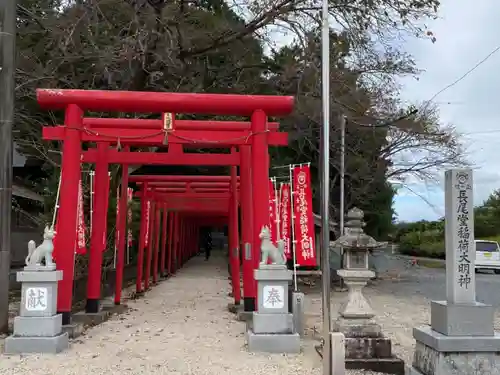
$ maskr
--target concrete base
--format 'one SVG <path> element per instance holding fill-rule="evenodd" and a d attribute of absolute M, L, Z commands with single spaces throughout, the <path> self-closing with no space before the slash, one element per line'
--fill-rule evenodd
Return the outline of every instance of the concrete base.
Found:
<path fill-rule="evenodd" d="M 247 311 L 241 310 L 237 312 L 237 320 L 243 322 L 250 322 L 252 321 L 253 313 L 252 311 Z"/>
<path fill-rule="evenodd" d="M 389 358 L 383 358 L 361 359 L 353 359 L 345 358 L 345 369 L 360 369 L 382 373 L 400 375 L 405 375 L 405 368 L 404 361 L 400 359 L 395 357 Z M 434 374 L 438 375 L 438 373 Z"/>
<path fill-rule="evenodd" d="M 229 303 L 228 306 L 228 311 L 236 315 L 236 319 L 239 321 L 243 322 L 247 322 L 251 321 L 253 316 L 253 312 L 251 311 L 244 311 L 244 306 L 242 305 L 243 304 L 237 305 L 233 303 Z"/>
<path fill-rule="evenodd" d="M 22 337 L 10 336 L 5 339 L 5 346 L 4 350 L 5 354 L 20 354 L 43 353 L 57 354 L 65 350 L 69 347 L 69 338 L 67 333 L 63 333 L 53 337 Z"/>
<path fill-rule="evenodd" d="M 115 314 L 119 315 L 124 313 L 129 310 L 129 306 L 126 304 L 122 303 L 118 305 L 114 304 L 114 302 L 107 302 L 102 304 L 102 311 L 107 312 L 110 316 Z"/>
<path fill-rule="evenodd" d="M 391 340 L 385 337 L 371 338 L 366 337 L 354 338 L 345 337 L 345 350 L 346 358 L 355 359 L 362 359 L 385 358 L 392 358 L 392 349 Z"/>
<path fill-rule="evenodd" d="M 496 332 L 493 336 L 447 336 L 433 330 L 428 326 L 423 327 L 418 327 L 413 329 L 413 336 L 418 343 L 421 343 L 426 346 L 439 352 L 458 352 L 462 353 L 473 352 L 500 352 L 500 333 Z"/>
<path fill-rule="evenodd" d="M 300 345 L 300 336 L 297 334 L 257 334 L 248 329 L 247 334 L 247 338 L 248 348 L 250 352 L 282 353 L 300 353 L 301 346 Z"/>
<path fill-rule="evenodd" d="M 72 324 L 64 325 L 62 327 L 62 332 L 68 334 L 69 338 L 73 339 L 78 337 L 82 335 L 84 331 L 84 325 L 81 323 L 70 323 Z"/>
<path fill-rule="evenodd" d="M 494 318 L 494 310 L 493 306 L 477 302 L 473 304 L 449 304 L 445 301 L 431 301 L 431 325 L 432 329 L 444 335 L 451 336 L 491 336 L 495 333 L 493 324 Z M 455 325 L 454 322 L 461 322 Z"/>
<path fill-rule="evenodd" d="M 390 339 L 383 336 L 378 325 L 372 322 L 368 324 L 364 320 L 340 319 L 336 323 L 336 328 L 345 335 L 345 363 L 346 369 L 360 369 L 390 374 L 403 375 L 405 371 L 404 361 L 392 355 L 392 347 Z"/>
<path fill-rule="evenodd" d="M 111 311 L 106 309 L 107 310 L 102 310 L 96 313 L 92 313 L 80 312 L 73 314 L 72 318 L 75 323 L 81 323 L 87 326 L 94 326 L 102 323 L 108 320 L 111 314 Z"/>
<path fill-rule="evenodd" d="M 437 350 L 417 341 L 415 349 L 413 365 L 407 369 L 406 375 L 455 375 L 460 374 L 473 375 L 500 375 L 500 352 L 477 351 L 461 352 L 445 352 Z"/>
<path fill-rule="evenodd" d="M 237 305 L 233 303 L 229 303 L 228 306 L 228 311 L 234 314 L 238 314 L 241 310 L 242 312 L 242 305 Z"/>
<path fill-rule="evenodd" d="M 289 334 L 294 332 L 293 328 L 293 315 L 289 313 L 287 314 L 269 314 L 263 313 L 253 312 L 252 329 L 255 334 Z"/>
<path fill-rule="evenodd" d="M 13 337 L 53 337 L 62 333 L 62 315 L 58 314 L 51 317 L 24 317 L 18 316 L 14 318 Z"/>
<path fill-rule="evenodd" d="M 359 337 L 363 338 L 368 337 L 376 338 L 382 336 L 381 327 L 371 319 L 348 319 L 340 317 L 333 323 L 333 329 L 334 331 L 343 333 L 346 337 Z"/>

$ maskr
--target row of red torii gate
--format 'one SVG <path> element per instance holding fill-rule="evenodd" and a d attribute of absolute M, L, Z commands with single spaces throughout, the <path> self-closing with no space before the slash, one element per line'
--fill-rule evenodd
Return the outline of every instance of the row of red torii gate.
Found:
<path fill-rule="evenodd" d="M 294 97 L 285 96 L 172 93 L 81 90 L 38 89 L 37 101 L 44 109 L 65 111 L 64 125 L 43 127 L 43 139 L 53 141 L 62 141 L 62 162 L 54 257 L 58 269 L 63 271 L 63 277 L 58 286 L 57 311 L 63 315 L 63 324 L 70 324 L 73 294 L 75 250 L 77 242 L 78 206 L 82 163 L 95 163 L 93 210 L 88 269 L 86 313 L 96 313 L 100 310 L 102 261 L 106 245 L 106 228 L 109 194 L 109 164 L 122 164 L 117 237 L 115 304 L 120 304 L 125 258 L 128 182 L 135 182 L 141 189 L 135 194 L 141 198 L 141 221 L 138 245 L 136 290 L 140 294 L 149 288 L 151 275 L 154 284 L 160 275 L 171 275 L 198 251 L 199 226 L 229 224 L 229 259 L 235 305 L 243 301 L 244 311 L 256 311 L 256 284 L 253 273 L 260 263 L 260 230 L 265 225 L 270 225 L 269 204 L 269 146 L 288 146 L 288 133 L 278 132 L 279 124 L 268 121 L 268 117 L 287 116 L 293 109 Z M 230 176 L 209 176 L 141 175 L 129 176 L 128 165 L 230 166 Z M 220 115 L 250 117 L 250 122 L 184 120 L 176 119 L 174 114 L 191 114 Z M 104 118 L 84 117 L 84 111 L 159 114 L 160 119 Z M 192 148 L 230 148 L 230 153 L 191 153 Z M 167 148 L 168 152 L 138 152 L 131 148 L 152 146 Z M 240 288 L 240 250 L 242 245 L 243 297 Z M 241 245 L 238 224 L 238 208 L 241 209 Z"/>

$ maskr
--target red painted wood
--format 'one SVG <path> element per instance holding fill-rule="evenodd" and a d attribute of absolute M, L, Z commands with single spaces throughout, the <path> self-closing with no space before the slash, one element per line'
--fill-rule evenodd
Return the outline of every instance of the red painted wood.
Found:
<path fill-rule="evenodd" d="M 92 90 L 51 89 L 36 89 L 37 99 L 40 106 L 45 109 L 64 109 L 71 104 L 76 104 L 84 110 L 111 112 L 130 112 L 144 113 L 153 112 L 162 113 L 166 112 L 181 113 L 193 113 L 249 116 L 257 109 L 263 110 L 269 116 L 278 116 L 287 115 L 292 112 L 294 104 L 294 98 L 290 96 L 250 95 L 179 93 L 146 92 Z"/>
<path fill-rule="evenodd" d="M 154 129 L 161 130 L 163 126 L 163 121 L 160 119 L 141 119 L 119 118 L 90 118 L 88 117 L 83 119 L 84 126 L 92 128 L 125 129 L 132 129 L 136 128 L 143 129 Z M 214 121 L 208 120 L 204 121 L 198 120 L 180 120 L 174 119 L 174 123 L 173 128 L 176 130 L 194 130 L 217 131 L 236 131 L 251 130 L 251 122 L 225 121 Z M 268 125 L 268 130 L 273 131 L 279 129 L 279 123 L 275 122 L 270 122 Z"/>
<path fill-rule="evenodd" d="M 231 177 L 226 175 L 218 176 L 213 176 L 191 175 L 134 175 L 130 177 L 129 181 L 132 182 L 177 182 L 181 181 L 192 182 L 229 182 Z"/>
<path fill-rule="evenodd" d="M 205 154 L 183 153 L 178 154 L 146 152 L 120 152 L 115 149 L 110 149 L 108 156 L 109 163 L 114 164 L 128 163 L 129 164 L 152 165 L 178 165 L 207 166 L 229 166 L 239 165 L 239 156 L 230 154 Z M 82 162 L 91 163 L 95 163 L 98 159 L 97 152 L 94 148 L 86 151 L 82 152 L 83 158 Z"/>
<path fill-rule="evenodd" d="M 75 246 L 77 239 L 77 208 L 79 184 L 81 177 L 81 165 L 80 161 L 81 149 L 81 139 L 82 133 L 79 129 L 82 124 L 83 112 L 81 108 L 76 105 L 69 105 L 66 110 L 65 117 L 65 124 L 71 124 L 72 128 L 68 129 L 65 134 L 64 141 L 62 148 L 62 164 L 60 192 L 59 201 L 60 207 L 58 212 L 57 229 L 58 232 L 55 237 L 54 256 L 58 271 L 62 270 L 64 274 L 62 280 L 58 282 L 57 308 L 58 313 L 63 313 L 63 324 L 69 324 L 66 320 L 69 318 L 72 308 L 72 299 L 73 293 Z"/>
<path fill-rule="evenodd" d="M 259 134 L 251 135 L 250 131 L 198 131 L 176 130 L 168 134 L 168 144 L 178 144 L 195 145 L 198 147 L 227 147 L 248 144 L 252 144 L 252 138 Z M 90 133 L 81 130 L 82 141 L 87 142 L 94 142 L 105 141 L 114 144 L 119 143 L 139 146 L 148 145 L 163 145 L 165 142 L 165 133 L 149 129 L 114 129 L 94 128 Z M 42 135 L 44 140 L 63 140 L 66 129 L 65 127 L 60 126 L 58 127 L 42 127 Z M 270 132 L 261 134 L 268 140 L 269 145 L 280 146 L 288 146 L 288 133 L 280 132 Z"/>

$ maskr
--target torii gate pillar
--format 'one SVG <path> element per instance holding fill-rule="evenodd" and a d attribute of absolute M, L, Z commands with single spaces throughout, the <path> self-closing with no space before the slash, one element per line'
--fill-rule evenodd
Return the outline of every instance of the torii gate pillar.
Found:
<path fill-rule="evenodd" d="M 81 108 L 74 104 L 69 104 L 66 109 L 65 116 L 65 124 L 67 127 L 65 131 L 65 136 L 62 148 L 62 164 L 61 173 L 64 178 L 61 178 L 60 194 L 59 201 L 60 209 L 58 213 L 57 232 L 55 239 L 57 243 L 55 254 L 55 259 L 58 270 L 64 270 L 63 279 L 58 282 L 57 308 L 62 317 L 62 324 L 66 325 L 71 323 L 72 295 L 73 290 L 74 274 L 67 271 L 74 269 L 75 248 L 77 237 L 76 229 L 77 225 L 77 213 L 79 182 L 81 178 L 81 129 L 83 122 L 83 112 Z"/>
<path fill-rule="evenodd" d="M 91 237 L 91 243 L 89 255 L 86 313 L 99 313 L 99 304 L 101 297 L 101 279 L 103 252 L 106 250 L 106 238 L 107 240 L 106 226 L 108 207 L 109 183 L 107 153 L 109 144 L 101 141 L 97 146 L 97 152 L 98 156 L 95 168 L 95 184 L 93 218 L 93 223 Z"/>
<path fill-rule="evenodd" d="M 242 145 L 239 150 L 240 152 L 240 185 L 241 219 L 242 245 L 243 249 L 242 253 L 243 261 L 243 291 L 244 311 L 249 312 L 255 311 L 256 301 L 256 289 L 254 283 L 254 266 L 252 250 L 253 244 L 253 222 L 252 177 L 252 154 L 250 145 Z"/>
<path fill-rule="evenodd" d="M 267 128 L 267 117 L 265 112 L 261 110 L 255 110 L 251 116 L 252 134 L 252 146 L 251 150 L 252 156 L 252 185 L 253 217 L 253 231 L 252 260 L 254 269 L 258 268 L 261 255 L 259 234 L 264 225 L 269 225 L 269 174 Z M 252 274 L 253 287 L 255 291 L 257 288 L 255 279 Z"/>

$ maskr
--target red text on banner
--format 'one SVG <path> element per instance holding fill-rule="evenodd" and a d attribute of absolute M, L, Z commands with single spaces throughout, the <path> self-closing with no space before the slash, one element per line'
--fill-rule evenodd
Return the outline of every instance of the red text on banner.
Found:
<path fill-rule="evenodd" d="M 147 247 L 149 242 L 149 232 L 151 207 L 151 203 L 148 199 L 147 203 L 146 214 L 145 220 L 146 218 L 146 224 L 145 222 L 146 228 L 145 233 L 144 246 Z"/>
<path fill-rule="evenodd" d="M 86 229 L 84 215 L 84 205 L 83 198 L 82 183 L 80 179 L 79 186 L 78 194 L 77 215 L 77 235 L 76 254 L 86 254 L 86 240 L 85 235 Z"/>
<path fill-rule="evenodd" d="M 270 178 L 269 183 L 269 227 L 271 235 L 271 239 L 272 243 L 276 244 L 277 239 L 276 222 L 276 203 L 277 205 L 276 193 L 273 181 Z"/>
<path fill-rule="evenodd" d="M 131 226 L 132 222 L 132 209 L 131 204 L 133 197 L 133 189 L 131 188 L 127 188 L 127 199 L 128 203 L 127 222 L 128 229 L 127 240 L 127 245 L 128 247 L 132 246 L 132 239 L 133 241 L 132 234 L 132 230 Z"/>
<path fill-rule="evenodd" d="M 287 183 L 281 185 L 279 197 L 280 197 L 280 226 L 281 238 L 284 243 L 284 252 L 288 260 L 292 258 L 291 248 L 290 246 L 291 242 L 290 233 L 291 206 L 290 193 L 290 185 Z"/>
<path fill-rule="evenodd" d="M 293 168 L 293 197 L 294 203 L 293 207 L 294 213 L 294 238 L 296 242 L 295 250 L 297 264 L 301 266 L 317 266 L 314 242 L 314 225 L 312 207 L 312 194 L 310 172 L 310 166 L 298 166 Z"/>
<path fill-rule="evenodd" d="M 120 236 L 120 209 L 120 189 L 121 188 L 117 187 L 116 204 L 116 212 L 115 231 L 116 234 L 115 239 L 115 252 L 117 251 L 118 247 L 118 243 Z"/>

